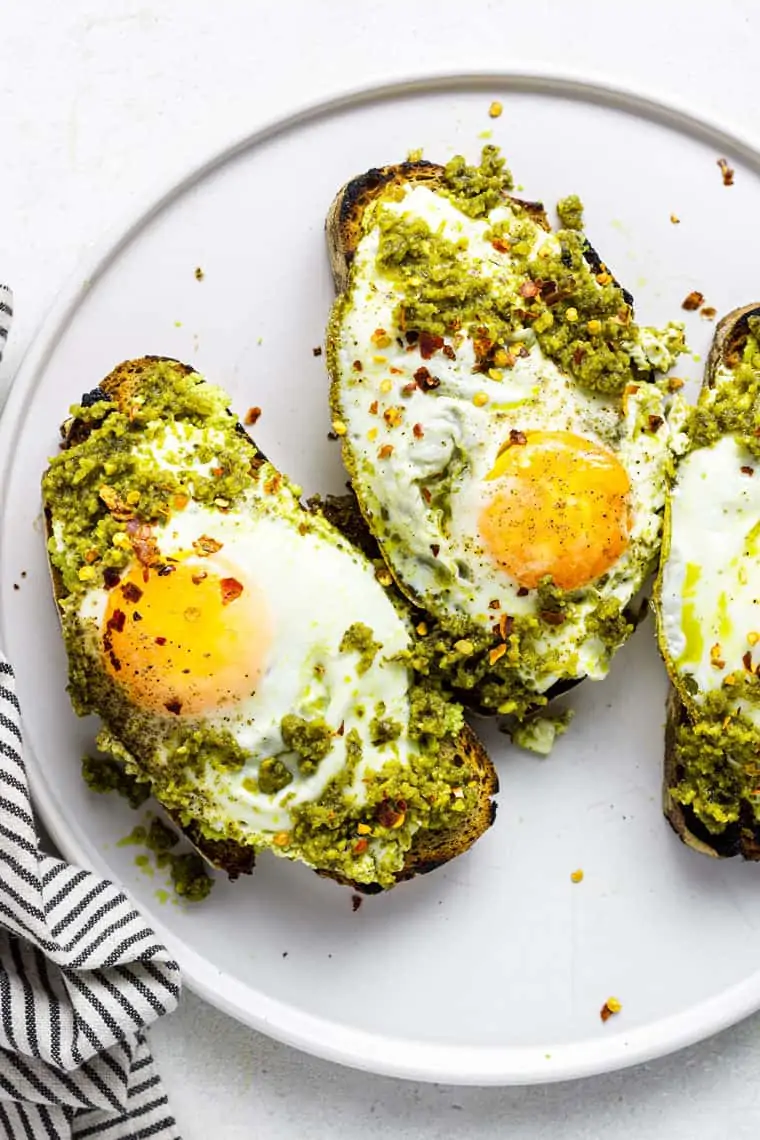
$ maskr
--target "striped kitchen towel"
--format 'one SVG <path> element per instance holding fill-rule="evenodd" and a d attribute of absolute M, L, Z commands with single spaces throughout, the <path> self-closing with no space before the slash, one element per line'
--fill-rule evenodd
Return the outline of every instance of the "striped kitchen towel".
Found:
<path fill-rule="evenodd" d="M 10 1140 L 96 1140 L 180 1140 L 145 1037 L 145 1026 L 177 1005 L 180 985 L 179 968 L 123 892 L 98 876 L 40 852 L 23 761 L 19 706 L 11 667 L 0 654 L 0 1137 Z M 12 296 L 0 285 L 0 356 L 6 339 L 12 313 Z"/>

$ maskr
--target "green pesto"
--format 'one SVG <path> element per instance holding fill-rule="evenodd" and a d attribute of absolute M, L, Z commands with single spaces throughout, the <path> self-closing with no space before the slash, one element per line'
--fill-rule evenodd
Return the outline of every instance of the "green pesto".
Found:
<path fill-rule="evenodd" d="M 150 823 L 145 842 L 147 848 L 152 852 L 156 853 L 167 851 L 176 846 L 179 841 L 179 835 L 157 818 L 153 818 Z"/>
<path fill-rule="evenodd" d="M 309 721 L 294 714 L 288 714 L 281 719 L 281 734 L 286 749 L 299 755 L 299 768 L 304 775 L 315 773 L 319 764 L 331 751 L 334 741 L 334 730 L 321 718 L 316 718 Z"/>
<path fill-rule="evenodd" d="M 284 762 L 278 757 L 270 757 L 263 760 L 259 767 L 257 783 L 258 789 L 263 793 L 269 795 L 275 794 L 293 781 L 293 774 Z"/>
<path fill-rule="evenodd" d="M 444 336 L 464 331 L 481 345 L 488 345 L 479 359 L 482 368 L 492 367 L 494 353 L 507 348 L 516 331 L 530 325 L 542 351 L 584 389 L 607 394 L 620 394 L 629 382 L 648 376 L 652 367 L 665 372 L 683 347 L 683 336 L 651 360 L 636 349 L 640 330 L 633 320 L 633 310 L 622 289 L 605 269 L 589 263 L 589 245 L 579 229 L 583 208 L 575 195 L 560 202 L 561 213 L 572 225 L 556 233 L 557 250 L 546 242 L 535 254 L 531 252 L 540 229 L 518 202 L 509 202 L 513 218 L 493 223 L 483 237 L 508 253 L 517 282 L 501 282 L 472 271 L 466 257 L 467 237 L 454 242 L 431 230 L 424 220 L 382 208 L 376 215 L 379 238 L 376 266 L 380 274 L 395 281 L 402 295 L 394 314 L 400 328 Z M 512 177 L 504 176 L 497 148 L 486 147 L 481 167 L 469 167 L 460 156 L 450 162 L 441 192 L 449 196 L 462 211 L 475 218 L 486 217 L 495 206 L 505 204 Z M 523 296 L 517 286 L 524 284 L 537 285 L 536 296 Z"/>
<path fill-rule="evenodd" d="M 135 809 L 142 805 L 151 795 L 151 788 L 149 783 L 141 780 L 127 772 L 122 764 L 111 758 L 101 757 L 95 758 L 88 755 L 82 759 L 82 777 L 91 791 L 99 793 L 116 792 L 128 801 L 130 806 Z"/>
<path fill-rule="evenodd" d="M 116 846 L 123 847 L 137 845 L 144 845 L 147 837 L 148 831 L 146 827 L 142 825 L 136 825 L 131 832 L 117 841 Z"/>
<path fill-rule="evenodd" d="M 734 434 L 753 456 L 760 459 L 760 319 L 751 316 L 749 323 L 751 333 L 748 337 L 740 359 L 728 378 L 722 375 L 714 388 L 704 386 L 697 405 L 692 411 L 687 430 L 691 449 L 714 445 L 723 435 Z"/>
<path fill-rule="evenodd" d="M 700 695 L 698 720 L 679 725 L 675 732 L 674 757 L 679 775 L 678 783 L 669 789 L 674 800 L 690 808 L 710 833 L 719 834 L 730 824 L 736 822 L 749 808 L 755 820 L 760 821 L 760 730 L 736 710 L 741 697 L 735 686 Z M 760 696 L 760 683 L 751 686 L 756 701 Z"/>
<path fill-rule="evenodd" d="M 359 662 L 356 668 L 357 674 L 362 675 L 367 672 L 374 662 L 377 652 L 382 648 L 382 644 L 374 640 L 373 629 L 360 622 L 352 624 L 343 635 L 338 650 L 343 653 L 356 652 L 360 654 Z"/>
<path fill-rule="evenodd" d="M 385 716 L 386 708 L 384 701 L 379 701 L 376 707 L 376 712 L 369 725 L 370 740 L 373 745 L 379 746 L 393 741 L 399 738 L 403 730 L 403 724 Z"/>
<path fill-rule="evenodd" d="M 483 217 L 503 201 L 514 186 L 514 180 L 498 147 L 489 144 L 482 148 L 480 165 L 468 166 L 463 156 L 455 156 L 446 164 L 443 179 L 443 190 L 455 203 L 461 211 L 474 218 Z"/>
<path fill-rule="evenodd" d="M 566 732 L 574 716 L 574 710 L 568 709 L 554 715 L 533 716 L 522 723 L 515 726 L 510 733 L 513 744 L 542 756 L 548 756 L 551 752 L 557 738 Z"/>
<path fill-rule="evenodd" d="M 42 482 L 43 500 L 62 529 L 60 544 L 53 536 L 47 544 L 52 565 L 61 574 L 66 591 L 75 596 L 102 582 L 105 569 L 121 570 L 135 557 L 127 535 L 127 524 L 163 524 L 179 502 L 190 497 L 208 506 L 223 504 L 224 509 L 238 502 L 250 483 L 256 454 L 248 440 L 232 430 L 225 393 L 169 361 L 156 361 L 144 378 L 138 399 L 125 411 L 109 400 L 71 408 L 71 415 L 90 434 L 52 458 Z M 179 462 L 179 471 L 161 468 L 151 453 L 164 442 L 168 425 L 195 429 L 198 434 L 190 453 L 167 453 L 167 459 Z M 198 474 L 198 464 L 218 459 L 217 474 Z M 211 433 L 223 431 L 223 445 L 213 442 Z"/>
<path fill-rule="evenodd" d="M 587 627 L 589 634 L 595 634 L 609 647 L 613 649 L 621 645 L 628 639 L 635 629 L 635 623 L 630 614 L 621 604 L 618 598 L 611 597 L 601 601 L 587 621 Z"/>
<path fill-rule="evenodd" d="M 163 851 L 158 857 L 158 866 L 168 866 L 173 889 L 178 897 L 189 902 L 200 902 L 206 898 L 214 885 L 214 880 L 209 876 L 202 858 L 194 852 L 175 854 Z"/>
<path fill-rule="evenodd" d="M 582 201 L 578 195 L 574 194 L 562 198 L 558 201 L 556 210 L 563 229 L 581 231 L 583 228 L 583 213 L 584 209 Z"/>

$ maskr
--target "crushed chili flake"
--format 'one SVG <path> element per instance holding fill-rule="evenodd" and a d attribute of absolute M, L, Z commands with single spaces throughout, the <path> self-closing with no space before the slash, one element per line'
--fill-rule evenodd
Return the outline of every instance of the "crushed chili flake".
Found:
<path fill-rule="evenodd" d="M 369 406 L 369 410 L 370 414 L 375 415 L 378 413 L 378 407 L 379 405 L 377 400 L 374 400 Z"/>
<path fill-rule="evenodd" d="M 200 571 L 192 575 L 191 580 L 193 584 L 198 585 L 208 577 L 207 571 Z"/>
<path fill-rule="evenodd" d="M 424 434 L 424 429 L 420 423 L 415 423 L 413 426 L 413 434 L 414 438 L 419 439 L 423 438 Z"/>
<path fill-rule="evenodd" d="M 405 332 L 405 337 L 407 344 L 412 345 L 416 344 L 419 338 L 419 332 L 412 330 Z"/>
<path fill-rule="evenodd" d="M 751 651 L 747 651 L 742 657 L 742 661 L 745 669 L 751 673 L 753 670 L 752 656 Z"/>
<path fill-rule="evenodd" d="M 393 366 L 389 366 L 389 371 L 391 374 L 398 375 L 404 375 L 404 369 Z"/>
<path fill-rule="evenodd" d="M 134 611 L 132 617 L 133 622 L 138 622 L 142 620 L 142 615 L 138 612 L 140 611 Z"/>
<path fill-rule="evenodd" d="M 722 157 L 717 160 L 717 164 L 721 171 L 722 179 L 724 186 L 731 187 L 734 183 L 734 169 L 730 167 L 726 158 Z"/>
<path fill-rule="evenodd" d="M 103 579 L 104 587 L 108 590 L 112 589 L 120 582 L 120 573 L 115 567 L 108 567 L 104 570 Z"/>
<path fill-rule="evenodd" d="M 670 392 L 675 392 L 681 389 L 685 386 L 685 380 L 678 377 L 670 377 L 668 380 L 668 388 Z"/>
<path fill-rule="evenodd" d="M 408 397 L 412 395 L 417 389 L 417 384 L 415 380 L 406 384 L 402 386 L 401 393 L 403 396 Z"/>
<path fill-rule="evenodd" d="M 245 416 L 245 420 L 244 421 L 247 426 L 252 426 L 257 423 L 262 413 L 262 409 L 257 406 L 251 406 L 248 410 Z"/>
<path fill-rule="evenodd" d="M 150 526 L 146 524 L 137 523 L 137 520 L 131 519 L 126 523 L 126 529 L 137 560 L 146 568 L 156 565 L 160 557 L 157 545 Z"/>
<path fill-rule="evenodd" d="M 321 346 L 316 346 L 312 348 L 312 353 L 314 357 L 318 357 L 322 355 L 322 351 L 323 351 Z"/>
<path fill-rule="evenodd" d="M 415 381 L 419 388 L 424 391 L 429 391 L 440 386 L 440 380 L 430 374 L 429 370 L 424 366 L 422 366 L 415 371 L 414 376 Z"/>
<path fill-rule="evenodd" d="M 115 609 L 109 618 L 107 624 L 107 629 L 115 631 L 119 633 L 123 631 L 126 619 L 125 613 L 119 609 Z"/>
<path fill-rule="evenodd" d="M 443 338 L 437 335 L 422 331 L 419 336 L 419 343 L 420 353 L 423 359 L 430 359 L 434 353 L 442 348 L 444 343 Z"/>
<path fill-rule="evenodd" d="M 430 549 L 434 557 L 437 558 L 439 554 L 440 548 L 440 544 L 430 544 Z"/>
<path fill-rule="evenodd" d="M 134 604 L 138 602 L 144 593 L 135 583 L 127 582 L 121 586 L 121 592 L 127 601 Z"/>
<path fill-rule="evenodd" d="M 563 624 L 565 617 L 561 611 L 553 610 L 543 610 L 539 612 L 539 616 L 546 624 L 556 626 Z"/>
<path fill-rule="evenodd" d="M 700 311 L 700 315 L 707 320 L 712 320 L 717 316 L 717 311 L 715 307 L 711 306 L 703 306 Z"/>
<path fill-rule="evenodd" d="M 681 307 L 687 311 L 697 311 L 704 303 L 705 297 L 701 292 L 694 290 L 687 295 L 683 301 Z"/>
<path fill-rule="evenodd" d="M 509 445 L 527 445 L 527 437 L 525 433 L 519 430 L 511 429 L 509 436 Z"/>
<path fill-rule="evenodd" d="M 385 798 L 378 806 L 375 812 L 375 816 L 381 826 L 391 828 L 399 828 L 403 823 L 406 815 L 407 805 L 405 800 L 401 799 L 395 802 Z"/>
<path fill-rule="evenodd" d="M 586 351 L 581 346 L 575 349 L 573 356 L 573 360 L 576 365 L 580 365 L 586 355 Z"/>
<path fill-rule="evenodd" d="M 164 646 L 167 641 L 166 637 L 160 636 L 155 637 L 155 643 L 160 646 Z"/>
<path fill-rule="evenodd" d="M 116 521 L 124 521 L 131 520 L 134 516 L 134 511 L 132 506 L 122 500 L 114 488 L 104 485 L 99 488 L 99 496 L 107 508 L 109 512 Z"/>
<path fill-rule="evenodd" d="M 622 1005 L 617 998 L 611 997 L 605 1002 L 600 1011 L 600 1016 L 602 1021 L 605 1022 L 612 1016 L 621 1012 Z"/>
<path fill-rule="evenodd" d="M 393 445 L 388 444 L 384 444 L 379 448 L 378 453 L 378 459 L 387 459 L 392 455 L 393 451 Z"/>
<path fill-rule="evenodd" d="M 653 433 L 657 432 L 664 422 L 663 418 L 657 415 L 649 415 L 648 420 L 649 430 Z"/>
<path fill-rule="evenodd" d="M 522 586 L 520 586 L 517 591 L 517 597 L 526 597 L 529 593 L 529 588 Z"/>
<path fill-rule="evenodd" d="M 222 596 L 222 604 L 227 605 L 237 599 L 243 593 L 243 586 L 236 578 L 228 577 L 220 580 L 220 584 Z"/>
<path fill-rule="evenodd" d="M 740 472 L 748 476 L 754 476 L 754 469 L 750 466 L 745 465 L 740 467 Z"/>
<path fill-rule="evenodd" d="M 491 243 L 494 249 L 498 252 L 506 254 L 510 252 L 510 244 L 502 239 L 500 238 L 496 238 Z"/>
<path fill-rule="evenodd" d="M 165 703 L 166 710 L 175 715 L 179 715 L 181 711 L 182 707 L 182 703 L 177 699 L 173 699 Z"/>
<path fill-rule="evenodd" d="M 359 372 L 363 372 L 363 366 L 361 360 L 358 359 L 353 362 L 352 366 L 355 371 Z"/>
<path fill-rule="evenodd" d="M 444 344 L 441 350 L 444 356 L 450 360 L 456 360 L 456 354 L 454 350 L 450 345 Z"/>
<path fill-rule="evenodd" d="M 499 620 L 499 631 L 500 635 L 505 642 L 510 635 L 514 625 L 514 618 L 510 615 L 502 613 Z"/>
<path fill-rule="evenodd" d="M 369 846 L 369 841 L 365 838 L 359 838 L 353 848 L 353 853 L 357 855 L 365 853 Z"/>
<path fill-rule="evenodd" d="M 214 538 L 204 534 L 192 543 L 193 548 L 199 556 L 207 556 L 216 553 L 223 548 L 223 544 Z"/>
<path fill-rule="evenodd" d="M 489 603 L 489 609 L 500 610 L 500 603 L 498 599 L 492 599 Z"/>
<path fill-rule="evenodd" d="M 363 901 L 362 896 L 356 894 L 352 894 L 351 898 L 352 908 L 352 912 L 356 912 L 361 906 Z"/>
<path fill-rule="evenodd" d="M 422 486 L 421 491 L 423 497 L 427 503 L 431 503 L 430 502 L 432 498 L 432 494 L 428 488 Z"/>

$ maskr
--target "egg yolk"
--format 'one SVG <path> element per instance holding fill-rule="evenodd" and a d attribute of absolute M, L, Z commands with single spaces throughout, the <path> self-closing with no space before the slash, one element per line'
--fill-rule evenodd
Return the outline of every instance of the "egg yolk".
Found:
<path fill-rule="evenodd" d="M 489 553 L 521 586 L 534 589 L 547 574 L 560 589 L 569 590 L 584 586 L 609 570 L 627 547 L 630 533 L 630 482 L 626 471 L 611 451 L 568 431 L 512 433 L 520 438 L 503 448 L 487 480 L 499 482 L 494 494 L 479 516 L 479 531 Z"/>
<path fill-rule="evenodd" d="M 160 568 L 135 565 L 110 592 L 102 630 L 104 659 L 107 672 L 123 687 L 132 703 L 142 709 L 166 715 L 195 715 L 237 702 L 253 693 L 264 669 L 271 638 L 271 624 L 264 596 L 246 577 L 245 582 L 218 558 L 179 558 Z"/>

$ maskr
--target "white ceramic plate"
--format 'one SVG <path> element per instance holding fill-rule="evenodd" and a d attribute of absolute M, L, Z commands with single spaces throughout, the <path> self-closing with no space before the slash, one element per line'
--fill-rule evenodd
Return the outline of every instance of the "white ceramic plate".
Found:
<path fill-rule="evenodd" d="M 582 685 L 570 699 L 579 712 L 572 730 L 546 762 L 512 750 L 492 727 L 484 733 L 500 770 L 502 789 L 497 824 L 471 853 L 440 871 L 352 909 L 351 894 L 299 867 L 265 856 L 251 880 L 219 883 L 204 906 L 183 908 L 159 902 L 161 883 L 135 867 L 135 848 L 115 845 L 137 821 L 121 800 L 89 794 L 79 778 L 79 757 L 92 744 L 94 724 L 74 718 L 64 691 L 65 662 L 47 578 L 38 493 L 39 479 L 68 405 L 124 358 L 152 353 L 182 357 L 231 391 L 236 408 L 263 407 L 256 437 L 265 451 L 310 491 L 339 490 L 344 482 L 335 445 L 329 442 L 324 357 L 315 358 L 332 295 L 323 235 L 324 214 L 338 185 L 369 166 L 399 160 L 415 146 L 437 161 L 462 151 L 475 158 L 488 129 L 503 148 L 526 194 L 552 204 L 565 193 L 579 192 L 587 205 L 587 230 L 602 255 L 637 298 L 639 318 L 647 323 L 679 317 L 682 298 L 696 287 L 720 311 L 757 298 L 760 288 L 751 240 L 760 216 L 760 156 L 747 144 L 652 102 L 571 81 L 492 76 L 423 82 L 352 96 L 283 121 L 213 160 L 152 206 L 61 300 L 19 374 L 0 427 L 0 638 L 16 667 L 25 715 L 28 764 L 40 813 L 65 854 L 126 884 L 176 954 L 192 987 L 221 1008 L 275 1037 L 332 1059 L 389 1074 L 458 1083 L 520 1083 L 580 1076 L 654 1057 L 716 1031 L 760 1006 L 760 867 L 708 860 L 683 848 L 661 817 L 660 800 L 664 681 L 648 621 L 620 654 L 606 683 Z M 713 326 L 697 315 L 686 317 L 692 348 L 704 354 Z M 611 994 L 623 1001 L 623 1013 L 602 1025 L 599 1008 Z M 715 160 L 725 154 L 736 170 L 735 186 L 725 188 Z M 502 118 L 487 117 L 492 98 L 504 102 Z M 678 371 L 697 377 L 700 365 L 689 360 Z M 576 866 L 585 870 L 582 884 L 569 881 Z"/>

